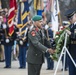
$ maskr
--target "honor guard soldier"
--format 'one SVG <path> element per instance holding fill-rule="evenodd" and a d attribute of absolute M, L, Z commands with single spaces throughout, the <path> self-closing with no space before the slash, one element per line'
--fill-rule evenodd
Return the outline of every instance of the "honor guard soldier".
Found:
<path fill-rule="evenodd" d="M 33 24 L 34 25 L 32 29 L 28 32 L 28 41 L 29 47 L 28 48 L 27 55 L 28 69 L 28 75 L 40 75 L 40 71 L 42 66 L 42 64 L 44 61 L 44 56 L 45 52 L 54 53 L 55 51 L 50 48 L 47 48 L 48 47 L 44 46 L 45 42 L 49 47 L 51 47 L 50 41 L 47 40 L 45 35 L 42 30 L 42 16 L 36 15 L 31 19 L 34 21 Z"/>
<path fill-rule="evenodd" d="M 28 41 L 27 34 L 27 32 L 25 37 L 25 34 L 23 35 L 18 36 L 18 38 L 17 42 L 19 46 L 19 65 L 20 65 L 19 69 L 23 69 L 26 68 L 26 57 L 27 45 Z"/>
<path fill-rule="evenodd" d="M 68 10 L 65 12 L 65 15 L 71 24 L 69 27 L 70 27 L 70 31 L 68 30 L 65 31 L 69 34 L 70 41 L 69 46 L 69 51 L 71 55 L 75 62 L 76 64 L 76 9 L 73 8 Z M 68 58 L 68 62 L 69 70 L 69 75 L 76 75 L 76 68 L 70 58 Z"/>
<path fill-rule="evenodd" d="M 11 35 L 13 36 L 9 36 L 8 32 L 9 34 L 9 29 L 7 25 L 4 23 L 3 22 L 3 26 L 4 36 L 3 41 L 5 53 L 5 67 L 3 68 L 11 68 L 11 57 L 12 47 L 14 44 L 14 40 L 16 39 L 16 35 L 15 32 Z"/>

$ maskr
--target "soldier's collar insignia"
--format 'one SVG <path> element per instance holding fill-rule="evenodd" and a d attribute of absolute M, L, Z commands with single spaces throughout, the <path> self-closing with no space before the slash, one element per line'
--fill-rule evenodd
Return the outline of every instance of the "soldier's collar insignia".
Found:
<path fill-rule="evenodd" d="M 34 30 L 39 31 L 39 29 L 37 28 Z"/>
<path fill-rule="evenodd" d="M 31 33 L 32 36 L 35 36 L 36 34 L 35 30 L 34 32 L 33 30 Z"/>

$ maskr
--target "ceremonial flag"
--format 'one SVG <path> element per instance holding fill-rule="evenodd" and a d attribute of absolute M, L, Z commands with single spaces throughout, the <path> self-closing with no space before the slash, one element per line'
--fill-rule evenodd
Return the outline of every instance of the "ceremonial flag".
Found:
<path fill-rule="evenodd" d="M 13 19 L 14 19 L 17 8 L 16 4 L 16 0 L 10 0 L 9 4 L 10 10 L 9 8 L 8 20 L 9 32 L 9 36 L 11 36 L 14 32 L 14 24 Z"/>
<path fill-rule="evenodd" d="M 25 33 L 26 29 L 26 26 L 28 22 L 29 9 L 29 7 L 28 0 L 24 1 L 20 1 L 18 11 L 19 9 L 18 14 L 18 25 L 17 25 L 20 29 L 21 27 L 21 34 Z"/>
<path fill-rule="evenodd" d="M 55 32 L 58 31 L 59 22 L 58 21 L 58 14 L 60 13 L 58 0 L 50 0 L 52 1 L 51 10 L 52 14 L 51 12 L 51 18 L 52 24 L 52 28 Z"/>
<path fill-rule="evenodd" d="M 52 0 L 47 0 L 46 9 L 46 11 L 50 11 L 51 7 L 51 2 L 50 1 Z"/>
<path fill-rule="evenodd" d="M 21 15 L 21 3 L 19 3 L 18 8 L 18 21 L 17 26 L 20 28 L 22 26 Z"/>
<path fill-rule="evenodd" d="M 43 0 L 34 0 L 34 8 L 37 12 L 37 15 L 42 15 L 42 13 L 44 10 Z"/>

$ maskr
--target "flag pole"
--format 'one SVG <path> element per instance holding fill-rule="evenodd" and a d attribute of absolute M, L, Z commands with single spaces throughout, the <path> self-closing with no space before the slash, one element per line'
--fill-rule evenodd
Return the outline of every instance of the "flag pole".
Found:
<path fill-rule="evenodd" d="M 59 12 L 58 14 L 59 20 L 60 25 L 62 25 L 61 13 L 60 12 L 59 5 L 59 1 L 57 0 L 57 4 Z"/>
<path fill-rule="evenodd" d="M 59 22 L 61 26 L 62 24 L 61 14 L 59 12 L 58 17 L 59 15 Z"/>

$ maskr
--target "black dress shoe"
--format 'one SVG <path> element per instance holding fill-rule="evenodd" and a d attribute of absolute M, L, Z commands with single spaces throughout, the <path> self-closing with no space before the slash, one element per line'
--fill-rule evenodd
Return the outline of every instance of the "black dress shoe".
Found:
<path fill-rule="evenodd" d="M 67 69 L 68 68 L 64 69 L 64 71 L 65 71 L 69 70 Z M 63 70 L 62 68 L 61 71 L 63 71 Z"/>
<path fill-rule="evenodd" d="M 50 70 L 53 70 L 53 68 L 50 68 Z"/>
<path fill-rule="evenodd" d="M 65 71 L 68 71 L 68 68 L 66 68 Z"/>
<path fill-rule="evenodd" d="M 50 70 L 50 68 L 45 69 L 48 70 Z"/>
<path fill-rule="evenodd" d="M 25 67 L 19 67 L 19 69 L 25 69 Z"/>
<path fill-rule="evenodd" d="M 6 60 L 0 60 L 0 62 L 4 62 Z"/>
<path fill-rule="evenodd" d="M 11 66 L 6 66 L 3 68 L 11 68 Z"/>
<path fill-rule="evenodd" d="M 19 67 L 19 69 L 21 68 L 23 67 Z"/>
<path fill-rule="evenodd" d="M 48 68 L 45 70 L 54 70 L 52 68 Z"/>

